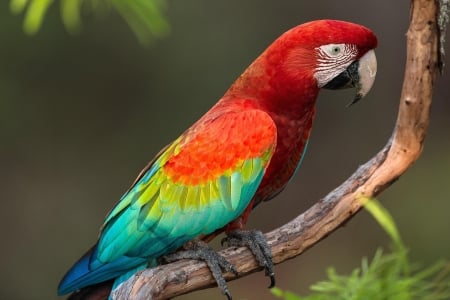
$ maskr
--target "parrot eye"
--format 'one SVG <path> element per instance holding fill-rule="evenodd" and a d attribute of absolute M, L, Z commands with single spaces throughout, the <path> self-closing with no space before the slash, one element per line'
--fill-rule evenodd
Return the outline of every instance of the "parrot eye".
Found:
<path fill-rule="evenodd" d="M 319 47 L 319 52 L 321 52 L 325 55 L 331 57 L 336 57 L 342 54 L 342 53 L 345 49 L 345 44 L 330 44 L 326 45 Z"/>
<path fill-rule="evenodd" d="M 339 54 L 341 50 L 342 49 L 338 46 L 336 46 L 332 48 L 332 54 L 335 55 Z"/>

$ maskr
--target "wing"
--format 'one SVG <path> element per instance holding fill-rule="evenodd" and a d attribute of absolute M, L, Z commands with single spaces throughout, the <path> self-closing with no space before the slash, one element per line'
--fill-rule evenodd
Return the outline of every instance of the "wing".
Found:
<path fill-rule="evenodd" d="M 204 118 L 164 150 L 155 161 L 144 170 L 130 189 L 121 199 L 108 216 L 100 236 L 97 251 L 97 262 L 102 264 L 114 261 L 124 256 L 146 258 L 154 258 L 176 249 L 186 242 L 202 234 L 208 234 L 224 226 L 239 216 L 249 204 L 259 185 L 276 146 L 276 127 L 269 115 L 259 110 L 248 110 L 239 112 L 228 112 L 209 118 Z"/>

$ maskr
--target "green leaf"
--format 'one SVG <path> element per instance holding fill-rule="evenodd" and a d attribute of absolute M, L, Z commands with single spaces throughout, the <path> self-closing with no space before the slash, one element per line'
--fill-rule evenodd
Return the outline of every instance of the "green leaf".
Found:
<path fill-rule="evenodd" d="M 81 22 L 80 18 L 81 4 L 82 2 L 79 0 L 61 0 L 61 16 L 64 24 L 67 30 L 72 33 L 78 32 L 80 28 Z"/>
<path fill-rule="evenodd" d="M 416 300 L 441 300 L 450 299 L 450 262 L 439 262 L 428 267 L 420 269 L 412 265 L 407 254 L 408 252 L 402 241 L 398 230 L 392 217 L 384 207 L 376 200 L 364 198 L 361 200 L 370 213 L 388 234 L 395 246 L 390 254 L 378 249 L 370 262 L 367 258 L 362 258 L 361 267 L 355 269 L 348 275 L 341 275 L 333 268 L 328 268 L 327 273 L 328 279 L 317 283 L 311 286 L 312 294 L 305 297 L 301 297 L 281 290 L 277 290 L 277 297 L 287 299 L 291 297 L 296 300 L 362 300 L 371 299 Z"/>
<path fill-rule="evenodd" d="M 284 293 L 282 290 L 277 287 L 274 287 L 270 289 L 271 293 L 275 296 L 279 298 L 282 298 Z"/>
<path fill-rule="evenodd" d="M 138 0 L 133 1 L 117 0 L 111 0 L 112 5 L 128 24 L 135 34 L 141 43 L 147 44 L 155 37 L 161 37 L 168 33 L 169 26 L 166 20 L 161 16 L 160 7 L 163 2 L 155 0 L 154 1 Z"/>
<path fill-rule="evenodd" d="M 28 0 L 11 0 L 10 3 L 10 10 L 12 13 L 17 15 L 18 14 L 22 13 L 26 6 L 28 2 Z"/>
<path fill-rule="evenodd" d="M 301 297 L 297 295 L 292 292 L 288 291 L 284 291 L 276 287 L 270 289 L 272 294 L 278 298 L 281 298 L 287 300 L 301 300 Z"/>
<path fill-rule="evenodd" d="M 363 204 L 365 209 L 376 219 L 380 226 L 381 226 L 394 242 L 396 246 L 400 248 L 404 248 L 403 242 L 401 240 L 397 227 L 393 218 L 387 210 L 382 206 L 380 202 L 373 198 L 367 198 L 363 197 L 360 199 Z"/>
<path fill-rule="evenodd" d="M 24 30 L 27 34 L 34 35 L 40 28 L 42 24 L 45 14 L 53 0 L 31 0 L 26 13 L 24 23 Z"/>
<path fill-rule="evenodd" d="M 63 23 L 67 31 L 71 33 L 75 33 L 79 31 L 81 27 L 81 11 L 92 12 L 99 15 L 114 9 L 126 22 L 141 43 L 147 44 L 156 38 L 164 37 L 169 31 L 169 25 L 163 13 L 166 1 L 164 0 L 60 0 L 60 10 Z M 24 31 L 28 34 L 32 35 L 37 33 L 41 27 L 47 11 L 51 4 L 56 3 L 52 0 L 10 0 L 10 9 L 13 14 L 19 14 L 25 11 L 24 26 Z"/>

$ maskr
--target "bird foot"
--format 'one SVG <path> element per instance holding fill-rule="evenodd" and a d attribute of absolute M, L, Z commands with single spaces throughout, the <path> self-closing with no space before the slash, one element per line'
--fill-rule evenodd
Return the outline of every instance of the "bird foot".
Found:
<path fill-rule="evenodd" d="M 222 292 L 227 298 L 228 300 L 232 300 L 232 297 L 225 280 L 222 274 L 222 270 L 227 272 L 231 272 L 237 276 L 238 272 L 234 265 L 233 265 L 220 255 L 206 243 L 200 240 L 193 240 L 186 243 L 183 247 L 185 249 L 163 257 L 163 260 L 168 263 L 180 260 L 181 259 L 193 259 L 200 260 L 205 262 L 209 268 L 218 286 Z"/>
<path fill-rule="evenodd" d="M 265 269 L 265 273 L 270 279 L 269 289 L 275 286 L 274 266 L 272 258 L 273 258 L 270 247 L 268 244 L 266 239 L 261 231 L 253 230 L 236 230 L 227 234 L 227 237 L 221 240 L 222 247 L 225 242 L 229 246 L 240 247 L 244 246 L 250 249 L 259 265 Z"/>

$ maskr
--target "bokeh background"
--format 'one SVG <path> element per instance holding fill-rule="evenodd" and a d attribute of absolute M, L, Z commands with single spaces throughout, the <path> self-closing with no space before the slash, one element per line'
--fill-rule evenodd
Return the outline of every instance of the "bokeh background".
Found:
<path fill-rule="evenodd" d="M 290 27 L 313 19 L 332 18 L 360 23 L 372 28 L 379 38 L 377 80 L 370 94 L 361 102 L 350 108 L 345 107 L 353 95 L 353 91 L 322 92 L 318 104 L 318 112 L 307 155 L 301 170 L 285 191 L 273 201 L 259 206 L 250 219 L 249 227 L 269 231 L 289 221 L 347 178 L 357 167 L 375 154 L 388 141 L 395 123 L 405 60 L 405 38 L 409 17 L 409 1 L 307 1 L 208 0 L 168 1 L 167 17 L 171 27 L 170 34 L 147 47 L 142 46 L 117 13 L 99 18 L 84 18 L 82 32 L 75 36 L 67 34 L 61 22 L 57 5 L 51 8 L 39 33 L 31 38 L 22 32 L 22 18 L 9 14 L 6 0 L 0 6 L 0 226 L 2 233 L 0 252 L 0 299 L 56 299 L 56 287 L 61 277 L 77 258 L 94 243 L 105 215 L 128 187 L 142 167 L 165 145 L 175 138 L 215 103 L 244 68 L 275 38 Z M 413 259 L 425 265 L 450 256 L 450 135 L 450 71 L 437 79 L 430 127 L 422 157 L 401 179 L 379 197 L 395 217 Z M 343 227 L 301 256 L 276 266 L 277 282 L 279 287 L 307 295 L 310 284 L 325 278 L 325 268 L 335 266 L 342 274 L 356 267 L 364 256 L 372 257 L 378 246 L 389 248 L 388 238 L 367 213 L 361 212 Z M 272 299 L 262 272 L 229 284 L 235 299 Z M 223 299 L 216 288 L 185 295 L 179 299 Z"/>

